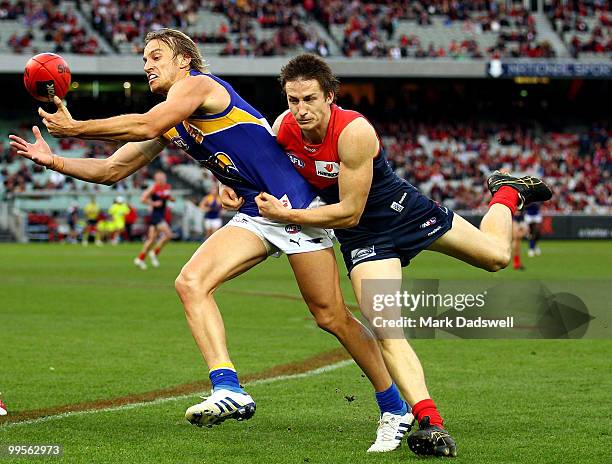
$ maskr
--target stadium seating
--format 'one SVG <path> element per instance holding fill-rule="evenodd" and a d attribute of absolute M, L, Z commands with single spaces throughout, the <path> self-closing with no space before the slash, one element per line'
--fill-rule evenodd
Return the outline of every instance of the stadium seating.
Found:
<path fill-rule="evenodd" d="M 0 24 L 2 33 L 0 37 L 0 54 L 9 52 L 31 54 L 48 51 L 60 53 L 66 52 L 91 55 L 100 54 L 103 50 L 100 46 L 96 37 L 89 33 L 86 25 L 73 2 L 56 2 L 48 1 L 42 2 L 3 0 L 0 4 Z"/>
<path fill-rule="evenodd" d="M 305 51 L 327 56 L 366 56 L 397 59 L 404 58 L 484 59 L 493 57 L 549 58 L 570 56 L 589 59 L 604 59 L 612 54 L 612 15 L 609 2 L 580 1 L 576 2 L 545 1 L 545 13 L 526 11 L 519 1 L 507 7 L 506 2 L 423 0 L 419 1 L 345 0 L 272 0 L 190 0 L 128 1 L 94 0 L 43 2 L 4 0 L 0 4 L 0 22 L 2 26 L 0 53 L 9 51 L 23 53 L 52 50 L 88 54 L 109 53 L 126 54 L 141 53 L 146 32 L 164 27 L 178 28 L 193 37 L 206 56 L 262 56 L 289 55 Z"/>
<path fill-rule="evenodd" d="M 378 125 L 389 157 L 398 174 L 421 189 L 425 193 L 441 203 L 458 210 L 484 210 L 488 196 L 485 182 L 487 174 L 493 169 L 504 169 L 517 174 L 533 174 L 544 177 L 555 192 L 553 199 L 544 205 L 544 210 L 564 213 L 581 212 L 600 214 L 612 212 L 612 140 L 609 128 L 594 128 L 576 133 L 559 133 L 553 132 L 536 134 L 524 131 L 517 127 L 473 127 L 459 124 L 451 126 L 419 126 L 408 121 L 397 124 Z"/>
<path fill-rule="evenodd" d="M 547 211 L 568 212 L 612 213 L 612 129 L 605 126 L 569 132 L 542 132 L 537 134 L 523 130 L 519 126 L 451 125 L 422 125 L 409 120 L 396 123 L 374 123 L 382 136 L 387 156 L 399 175 L 415 185 L 436 200 L 458 210 L 482 210 L 486 207 L 487 193 L 485 179 L 490 170 L 503 168 L 515 173 L 536 174 L 544 177 L 555 190 L 555 197 L 544 206 Z M 152 169 L 144 168 L 129 178 L 111 187 L 101 186 L 67 178 L 20 159 L 10 149 L 6 143 L 0 142 L 0 195 L 15 192 L 32 192 L 43 189 L 54 189 L 74 193 L 85 199 L 89 194 L 104 191 L 128 191 L 141 190 L 150 182 Z M 215 180 L 211 175 L 172 145 L 160 155 L 160 166 L 200 192 L 207 191 Z M 64 139 L 58 142 L 53 140 L 54 151 L 63 156 L 88 157 L 105 157 L 113 150 L 112 146 L 99 142 L 86 142 Z M 6 139 L 0 127 L 0 140 Z M 67 209 L 69 201 L 67 196 L 65 201 Z"/>
<path fill-rule="evenodd" d="M 610 2 L 577 1 L 573 2 L 563 2 L 556 0 L 549 5 L 547 13 L 553 28 L 562 38 L 573 57 L 594 58 L 600 56 L 612 56 L 612 14 Z"/>

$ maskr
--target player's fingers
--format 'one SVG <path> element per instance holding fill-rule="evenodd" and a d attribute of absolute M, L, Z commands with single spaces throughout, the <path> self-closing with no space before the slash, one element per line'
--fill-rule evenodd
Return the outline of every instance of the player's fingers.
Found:
<path fill-rule="evenodd" d="M 62 101 L 58 96 L 54 96 L 53 101 L 56 106 L 59 110 L 62 110 L 64 106 Z"/>
<path fill-rule="evenodd" d="M 42 135 L 38 126 L 33 126 L 32 129 L 32 131 L 34 135 L 37 140 L 41 140 L 42 139 Z"/>
<path fill-rule="evenodd" d="M 27 146 L 24 144 L 14 142 L 10 142 L 10 146 L 17 151 L 25 151 L 27 150 Z"/>
<path fill-rule="evenodd" d="M 45 111 L 40 107 L 38 109 L 38 114 L 43 118 L 47 118 L 51 116 L 51 114 Z"/>
<path fill-rule="evenodd" d="M 18 136 L 12 134 L 8 136 L 11 141 L 11 145 L 13 145 L 13 142 L 21 144 L 25 146 L 26 143 L 27 145 L 27 141 Z"/>

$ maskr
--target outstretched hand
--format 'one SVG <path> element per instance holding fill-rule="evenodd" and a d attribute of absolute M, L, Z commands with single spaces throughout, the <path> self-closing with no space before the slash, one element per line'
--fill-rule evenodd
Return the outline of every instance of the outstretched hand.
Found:
<path fill-rule="evenodd" d="M 35 139 L 33 144 L 15 135 L 9 135 L 10 145 L 16 150 L 18 155 L 25 157 L 42 166 L 49 167 L 53 165 L 53 155 L 51 149 L 42 136 L 39 127 L 35 126 L 32 129 Z"/>
<path fill-rule="evenodd" d="M 57 108 L 56 113 L 48 113 L 39 107 L 38 111 L 39 115 L 43 118 L 43 122 L 51 135 L 58 138 L 75 136 L 77 135 L 76 126 L 76 122 L 72 117 L 67 108 L 59 97 L 55 96 L 53 101 Z"/>

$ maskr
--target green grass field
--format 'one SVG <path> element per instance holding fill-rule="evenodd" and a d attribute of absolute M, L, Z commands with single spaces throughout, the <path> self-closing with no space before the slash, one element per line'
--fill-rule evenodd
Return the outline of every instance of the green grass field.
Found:
<path fill-rule="evenodd" d="M 42 410 L 75 409 L 74 405 L 130 397 L 207 379 L 207 371 L 188 330 L 180 303 L 173 289 L 174 278 L 198 244 L 170 244 L 160 257 L 162 267 L 141 272 L 131 263 L 138 245 L 98 248 L 67 245 L 8 245 L 0 245 L 0 391 L 11 416 L 39 417 Z M 19 423 L 0 422 L 0 449 L 9 444 L 63 444 L 64 462 L 245 463 L 375 463 L 418 462 L 406 445 L 396 452 L 373 456 L 364 453 L 376 434 L 377 409 L 370 386 L 353 363 L 345 363 L 323 370 L 289 378 L 277 378 L 252 384 L 248 389 L 257 401 L 257 414 L 248 423 L 228 422 L 211 429 L 193 427 L 183 419 L 184 410 L 198 400 L 197 393 L 146 403 Z M 414 340 L 432 392 L 458 445 L 460 463 L 612 463 L 610 396 L 612 387 L 611 340 L 467 340 L 449 339 Z M 285 257 L 270 260 L 222 287 L 217 297 L 224 316 L 231 354 L 242 378 L 251 378 L 280 364 L 299 368 L 303 361 L 337 349 L 337 341 L 316 327 L 299 295 Z M 529 270 L 519 273 L 508 269 L 491 275 L 435 253 L 422 253 L 405 272 L 405 278 L 482 279 L 612 279 L 612 244 L 602 242 L 544 242 L 542 257 L 524 260 Z M 342 284 L 348 301 L 355 302 L 346 277 Z"/>

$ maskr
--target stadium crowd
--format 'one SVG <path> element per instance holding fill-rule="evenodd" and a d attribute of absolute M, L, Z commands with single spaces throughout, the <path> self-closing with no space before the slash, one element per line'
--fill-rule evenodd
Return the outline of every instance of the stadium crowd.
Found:
<path fill-rule="evenodd" d="M 0 3 L 0 20 L 21 20 L 25 27 L 22 33 L 15 32 L 8 37 L 7 44 L 14 53 L 21 53 L 24 49 L 28 49 L 34 45 L 35 31 L 42 33 L 42 38 L 46 44 L 50 44 L 52 51 L 59 53 L 67 52 L 72 53 L 93 55 L 102 53 L 96 38 L 88 35 L 75 13 L 70 7 L 63 11 L 58 7 L 57 2 L 47 0 L 43 2 L 25 1 L 11 2 L 5 0 Z"/>
<path fill-rule="evenodd" d="M 612 2 L 597 0 L 564 2 L 557 0 L 547 2 L 546 9 L 553 28 L 563 38 L 569 41 L 570 52 L 574 58 L 578 58 L 582 53 L 603 54 L 612 54 Z"/>
<path fill-rule="evenodd" d="M 522 7 L 517 5 L 507 9 L 505 3 L 492 1 L 410 1 L 378 2 L 355 0 L 349 3 L 341 0 L 330 1 L 318 1 L 313 13 L 328 28 L 332 25 L 344 25 L 342 51 L 345 56 L 355 55 L 398 58 L 404 57 L 419 58 L 471 58 L 476 59 L 486 57 L 555 57 L 555 51 L 548 42 L 538 42 L 534 16 Z M 423 43 L 417 31 L 423 27 L 432 26 L 432 16 L 441 16 L 444 26 L 449 26 L 459 20 L 462 24 L 461 28 L 466 37 L 462 41 L 450 40 L 446 46 Z M 477 40 L 478 36 L 487 32 L 497 34 L 496 44 L 482 51 Z M 401 34 L 399 38 L 395 38 L 399 20 L 415 23 L 414 34 Z"/>
<path fill-rule="evenodd" d="M 514 173 L 542 176 L 555 192 L 554 198 L 543 206 L 543 210 L 562 212 L 612 213 L 612 140 L 610 127 L 596 126 L 579 134 L 571 133 L 546 132 L 537 134 L 517 126 L 492 126 L 484 124 L 457 124 L 425 125 L 408 121 L 396 123 L 379 124 L 378 128 L 384 136 L 388 157 L 398 174 L 421 189 L 437 201 L 458 210 L 481 210 L 487 201 L 486 177 L 492 169 L 504 169 Z"/>
<path fill-rule="evenodd" d="M 375 124 L 382 137 L 387 156 L 398 175 L 417 186 L 437 201 L 458 210 L 481 210 L 486 206 L 488 195 L 485 185 L 485 178 L 491 170 L 500 168 L 521 174 L 536 174 L 543 177 L 554 189 L 555 197 L 543 207 L 548 211 L 565 212 L 612 213 L 612 126 L 601 125 L 579 132 L 543 132 L 539 133 L 516 126 L 508 126 L 479 123 L 469 124 L 425 124 L 407 120 L 396 122 L 380 122 Z M 21 161 L 5 142 L 0 142 L 0 179 L 6 192 L 47 189 L 77 190 L 84 186 L 52 171 L 44 183 L 37 182 L 34 174 L 42 172 L 42 168 Z M 106 157 L 114 148 L 108 144 L 64 139 L 59 142 L 59 150 L 81 149 L 84 157 Z M 169 170 L 176 166 L 193 162 L 172 145 L 160 156 L 160 165 Z M 144 168 L 133 176 L 115 186 L 118 191 L 128 188 L 142 189 L 151 179 L 150 170 Z M 10 173 L 5 166 L 10 163 L 20 163 L 19 168 Z M 27 133 L 25 126 L 21 132 Z"/>
<path fill-rule="evenodd" d="M 548 42 L 539 38 L 534 15 L 519 2 L 510 3 L 493 0 L 330 0 L 137 0 L 79 0 L 76 5 L 99 34 L 118 53 L 142 53 L 142 40 L 148 31 L 166 27 L 177 28 L 189 32 L 196 42 L 203 44 L 223 44 L 214 53 L 235 56 L 263 56 L 284 55 L 303 50 L 329 57 L 337 45 L 344 56 L 364 56 L 398 58 L 450 58 L 454 59 L 517 58 L 552 58 L 556 56 L 555 48 Z M 60 1 L 0 0 L 0 20 L 22 20 L 24 28 L 3 39 L 14 52 L 29 51 L 37 30 L 42 31 L 45 40 L 54 44 L 54 51 L 87 54 L 103 53 L 96 38 L 88 35 L 70 6 L 59 7 Z M 546 0 L 545 10 L 555 31 L 559 34 L 574 57 L 587 53 L 602 55 L 612 53 L 612 16 L 610 2 L 599 0 L 572 1 Z M 198 29 L 198 17 L 211 12 L 223 14 L 228 20 L 208 30 Z M 446 35 L 445 30 L 460 25 L 462 37 Z M 331 34 L 317 33 L 317 22 Z M 434 40 L 424 31 L 437 30 Z M 333 29 L 342 28 L 341 36 L 334 35 Z"/>

